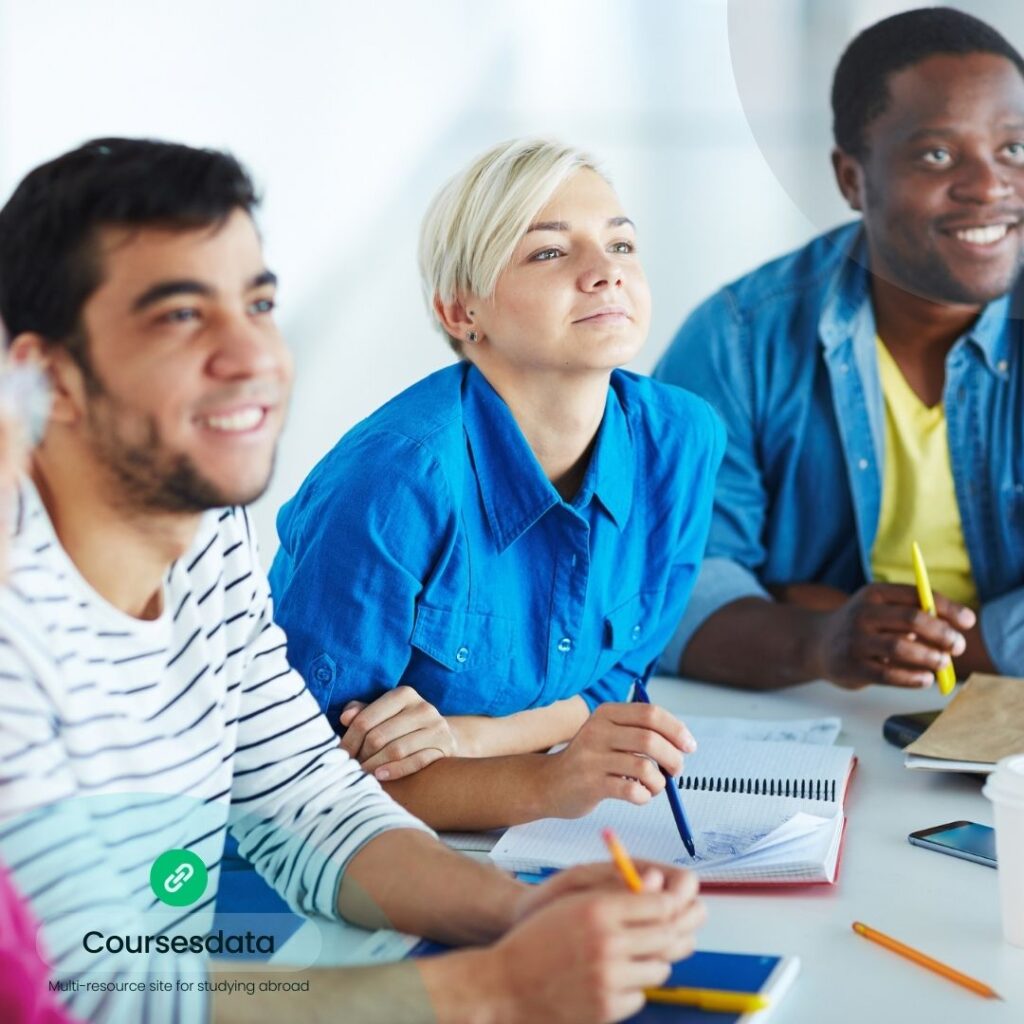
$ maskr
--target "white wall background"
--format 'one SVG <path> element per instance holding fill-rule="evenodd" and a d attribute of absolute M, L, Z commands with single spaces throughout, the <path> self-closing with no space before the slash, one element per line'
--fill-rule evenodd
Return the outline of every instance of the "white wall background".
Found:
<path fill-rule="evenodd" d="M 828 79 L 850 32 L 909 4 L 879 0 L 402 0 L 175 0 L 0 0 L 0 195 L 5 196 L 30 167 L 93 136 L 115 134 L 146 135 L 229 148 L 250 167 L 267 195 L 261 219 L 270 263 L 282 279 L 280 321 L 297 357 L 297 386 L 274 482 L 255 510 L 267 561 L 276 547 L 273 514 L 341 433 L 396 392 L 452 358 L 423 311 L 414 262 L 418 221 L 436 187 L 475 153 L 499 139 L 521 134 L 553 134 L 589 148 L 603 160 L 637 226 L 656 304 L 649 344 L 634 368 L 649 370 L 685 314 L 713 288 L 844 216 L 828 172 Z M 1024 44 L 1024 6 L 1019 0 L 959 1 Z"/>

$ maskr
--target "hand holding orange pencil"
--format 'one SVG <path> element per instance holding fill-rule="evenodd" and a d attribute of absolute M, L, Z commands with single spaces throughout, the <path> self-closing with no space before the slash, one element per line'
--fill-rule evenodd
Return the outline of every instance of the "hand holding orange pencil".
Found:
<path fill-rule="evenodd" d="M 681 986 L 668 986 L 645 989 L 645 996 L 649 1002 L 676 1005 L 691 1006 L 710 1012 L 721 1012 L 739 1014 L 758 1011 L 768 1006 L 769 1000 L 757 993 L 752 993 Z M 632 860 L 612 829 L 604 828 L 601 834 L 615 865 L 627 886 L 635 893 L 643 893 L 643 882 Z"/>

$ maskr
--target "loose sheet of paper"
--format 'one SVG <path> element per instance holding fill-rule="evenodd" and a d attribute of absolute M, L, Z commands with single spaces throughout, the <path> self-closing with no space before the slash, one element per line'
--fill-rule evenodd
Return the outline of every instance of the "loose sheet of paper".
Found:
<path fill-rule="evenodd" d="M 679 716 L 686 724 L 698 741 L 709 738 L 778 742 L 785 741 L 827 746 L 835 743 L 841 729 L 841 719 L 837 717 L 827 717 L 815 719 L 795 719 L 781 720 L 747 719 L 728 717 L 694 716 L 684 714 Z"/>

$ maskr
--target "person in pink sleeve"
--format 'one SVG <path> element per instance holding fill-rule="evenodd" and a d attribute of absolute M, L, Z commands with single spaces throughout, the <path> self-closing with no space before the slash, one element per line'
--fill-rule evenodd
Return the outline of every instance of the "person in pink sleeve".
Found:
<path fill-rule="evenodd" d="M 75 1020 L 64 1011 L 49 988 L 50 971 L 38 948 L 37 941 L 38 928 L 27 903 L 14 888 L 4 867 L 0 863 L 0 1019 L 7 1024 L 74 1024 Z"/>

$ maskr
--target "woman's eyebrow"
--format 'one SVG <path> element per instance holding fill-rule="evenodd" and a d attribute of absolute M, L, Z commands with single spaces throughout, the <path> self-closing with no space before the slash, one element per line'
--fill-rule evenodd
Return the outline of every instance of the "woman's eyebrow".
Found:
<path fill-rule="evenodd" d="M 560 231 L 564 232 L 570 230 L 570 223 L 562 221 L 549 221 L 547 222 L 538 222 L 530 225 L 527 230 L 527 233 L 534 231 Z M 631 219 L 625 216 L 618 216 L 609 219 L 607 223 L 608 227 L 619 227 L 627 224 L 635 228 L 635 224 Z"/>

